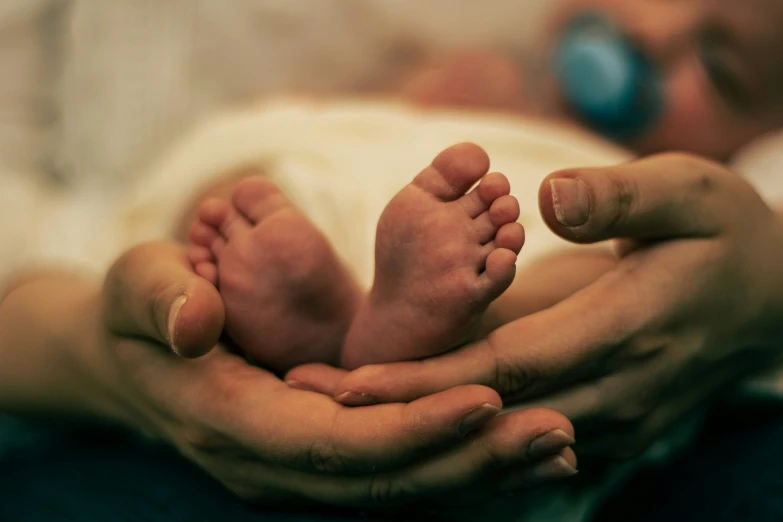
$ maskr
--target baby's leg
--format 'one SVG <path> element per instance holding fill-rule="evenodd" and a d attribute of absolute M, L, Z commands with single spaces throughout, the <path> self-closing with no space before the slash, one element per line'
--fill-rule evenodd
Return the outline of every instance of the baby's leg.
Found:
<path fill-rule="evenodd" d="M 273 183 L 261 177 L 250 177 L 238 183 L 230 201 L 210 198 L 201 205 L 197 219 L 190 228 L 190 257 L 197 273 L 217 286 L 224 301 L 226 312 L 226 331 L 231 340 L 249 357 L 266 368 L 281 372 L 303 363 L 318 362 L 337 364 L 342 343 L 361 297 L 360 290 L 325 238 Z"/>
<path fill-rule="evenodd" d="M 379 221 L 376 242 L 376 268 L 373 288 L 363 303 L 348 333 L 342 359 L 345 367 L 354 368 L 365 364 L 417 359 L 444 352 L 466 341 L 480 329 L 482 317 L 489 304 L 505 290 L 513 280 L 517 255 L 523 246 L 525 232 L 517 222 L 520 207 L 511 195 L 508 181 L 500 174 L 485 175 L 489 167 L 489 160 L 485 152 L 475 145 L 463 144 L 448 148 L 390 202 Z M 471 193 L 465 194 L 477 181 L 478 185 Z"/>

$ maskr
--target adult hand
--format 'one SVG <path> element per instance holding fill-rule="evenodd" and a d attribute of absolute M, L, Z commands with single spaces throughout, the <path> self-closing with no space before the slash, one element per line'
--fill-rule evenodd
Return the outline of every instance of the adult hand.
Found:
<path fill-rule="evenodd" d="M 611 168 L 574 170 L 554 173 L 543 182 L 539 200 L 544 219 L 557 234 L 578 244 L 621 238 L 617 266 L 595 282 L 551 308 L 525 317 L 496 330 L 488 339 L 430 360 L 360 368 L 335 385 L 334 395 L 345 404 L 406 401 L 469 382 L 491 386 L 511 401 L 541 405 L 563 412 L 574 422 L 580 438 L 579 453 L 627 457 L 644 449 L 676 421 L 741 378 L 779 358 L 783 311 L 783 230 L 775 214 L 743 179 L 721 166 L 686 155 L 667 154 Z M 287 378 L 306 383 L 315 368 L 301 368 Z"/>
<path fill-rule="evenodd" d="M 253 366 L 219 346 L 209 351 L 219 335 L 224 312 L 214 289 L 192 273 L 184 254 L 176 245 L 158 244 L 140 247 L 123 256 L 110 271 L 104 287 L 104 314 L 110 331 L 107 344 L 115 359 L 117 395 L 131 413 L 132 423 L 169 442 L 241 497 L 266 504 L 311 501 L 338 505 L 381 508 L 424 501 L 429 506 L 479 502 L 491 496 L 574 474 L 575 457 L 568 447 L 573 441 L 571 424 L 560 414 L 546 410 L 531 410 L 495 417 L 502 405 L 497 392 L 482 386 L 462 386 L 404 404 L 392 404 L 348 409 L 324 395 L 293 389 L 270 373 Z M 182 354 L 195 355 L 210 352 L 197 359 L 186 359 L 162 348 L 172 342 Z"/>

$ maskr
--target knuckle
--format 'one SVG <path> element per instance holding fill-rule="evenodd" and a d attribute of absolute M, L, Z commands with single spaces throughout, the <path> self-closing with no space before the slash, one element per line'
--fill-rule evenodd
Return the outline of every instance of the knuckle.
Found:
<path fill-rule="evenodd" d="M 671 334 L 665 334 L 653 335 L 652 334 L 635 336 L 624 343 L 622 349 L 617 351 L 620 360 L 619 363 L 623 365 L 637 363 L 642 363 L 656 358 L 667 352 L 669 347 L 673 345 L 674 341 Z M 657 316 L 652 316 L 647 321 L 654 321 Z"/>
<path fill-rule="evenodd" d="M 497 360 L 495 370 L 495 383 L 500 394 L 510 394 L 526 396 L 531 393 L 535 388 L 539 378 L 533 370 L 520 364 L 507 364 Z"/>
<path fill-rule="evenodd" d="M 489 442 L 481 439 L 476 439 L 475 444 L 476 448 L 480 452 L 482 457 L 478 465 L 478 472 L 482 474 L 487 475 L 501 468 L 507 463 L 507 459 L 503 457 L 500 453 L 493 448 Z"/>
<path fill-rule="evenodd" d="M 179 445 L 184 447 L 185 453 L 198 455 L 202 458 L 207 457 L 214 457 L 223 458 L 229 456 L 236 456 L 241 453 L 237 447 L 227 443 L 226 438 L 213 430 L 197 424 L 183 427 L 179 435 Z"/>
<path fill-rule="evenodd" d="M 347 472 L 358 468 L 358 463 L 338 447 L 335 434 L 338 429 L 339 423 L 339 414 L 336 414 L 332 422 L 332 425 L 326 437 L 320 437 L 313 440 L 308 451 L 308 458 L 310 467 L 319 472 L 330 474 Z"/>
<path fill-rule="evenodd" d="M 340 473 L 346 471 L 349 466 L 346 457 L 339 452 L 331 439 L 324 441 L 315 441 L 311 444 L 308 454 L 310 466 L 319 473 Z"/>
<path fill-rule="evenodd" d="M 608 218 L 608 225 L 611 227 L 620 227 L 624 225 L 629 217 L 633 214 L 633 210 L 639 201 L 639 189 L 636 181 L 624 176 L 612 176 L 609 181 L 610 198 L 607 207 L 609 213 Z"/>
<path fill-rule="evenodd" d="M 390 507 L 398 505 L 402 503 L 412 495 L 409 489 L 401 480 L 396 480 L 383 475 L 376 474 L 372 476 L 368 484 L 368 489 L 367 496 L 374 507 Z"/>
<path fill-rule="evenodd" d="M 488 359 L 487 363 L 492 370 L 493 380 L 492 385 L 501 395 L 515 394 L 525 395 L 539 381 L 539 377 L 533 369 L 516 360 L 499 347 L 493 341 L 495 337 L 491 336 L 487 338 L 487 345 L 489 349 L 485 352 Z"/>
<path fill-rule="evenodd" d="M 606 418 L 613 431 L 636 436 L 644 430 L 654 410 L 653 399 L 651 395 L 637 394 L 630 396 L 618 393 L 616 389 L 611 390 L 607 389 L 601 391 L 605 398 L 607 406 L 603 416 Z"/>

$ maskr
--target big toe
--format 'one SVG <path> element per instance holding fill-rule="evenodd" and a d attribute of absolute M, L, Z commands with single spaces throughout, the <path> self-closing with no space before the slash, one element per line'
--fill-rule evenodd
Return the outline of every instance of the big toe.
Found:
<path fill-rule="evenodd" d="M 433 160 L 432 164 L 423 171 L 414 179 L 413 184 L 443 201 L 453 201 L 464 195 L 466 191 L 488 172 L 490 161 L 486 152 L 480 147 L 471 143 L 461 143 L 448 148 L 442 152 Z"/>
<path fill-rule="evenodd" d="M 232 196 L 232 202 L 237 210 L 241 213 L 253 224 L 260 222 L 272 214 L 291 205 L 289 201 L 283 193 L 271 180 L 258 176 L 253 176 L 245 179 L 237 186 Z"/>

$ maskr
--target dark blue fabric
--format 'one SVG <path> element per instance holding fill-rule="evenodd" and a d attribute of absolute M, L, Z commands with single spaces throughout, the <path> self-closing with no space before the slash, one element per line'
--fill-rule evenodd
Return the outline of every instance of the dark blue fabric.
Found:
<path fill-rule="evenodd" d="M 342 515 L 304 514 L 263 511 L 241 503 L 204 472 L 168 448 L 111 431 L 92 430 L 88 431 L 24 424 L 0 417 L 0 522 L 184 522 L 207 521 L 264 522 L 348 522 L 359 518 Z"/>
<path fill-rule="evenodd" d="M 596 522 L 783 522 L 783 408 L 779 404 L 771 403 L 751 410 L 746 406 L 726 411 L 711 418 L 693 449 L 686 452 L 675 462 L 664 468 L 645 472 L 632 479 L 603 510 Z"/>
<path fill-rule="evenodd" d="M 357 515 L 292 513 L 262 511 L 239 502 L 202 471 L 169 449 L 114 432 L 97 430 L 82 431 L 19 423 L 0 418 L 0 522 L 79 522 L 84 521 L 131 522 L 144 521 L 157 522 L 224 521 L 251 522 L 343 522 L 368 519 Z M 758 412 L 739 411 L 725 415 L 709 424 L 696 448 L 667 468 L 643 473 L 632 480 L 600 513 L 596 522 L 723 522 L 762 522 L 783 521 L 783 411 L 778 407 Z"/>

